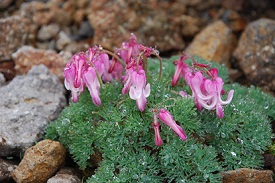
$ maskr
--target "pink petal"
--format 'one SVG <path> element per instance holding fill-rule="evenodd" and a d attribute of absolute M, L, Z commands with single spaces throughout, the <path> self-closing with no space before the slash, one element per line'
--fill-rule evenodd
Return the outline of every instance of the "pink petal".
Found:
<path fill-rule="evenodd" d="M 198 98 L 198 103 L 206 109 L 209 110 L 215 109 L 214 108 L 217 104 L 217 97 L 215 96 L 210 100 L 206 101 L 199 99 Z"/>
<path fill-rule="evenodd" d="M 186 92 L 185 91 L 181 91 L 180 90 L 179 95 L 183 97 L 183 98 L 188 96 Z"/>
<path fill-rule="evenodd" d="M 216 109 L 216 113 L 217 117 L 221 119 L 222 118 L 224 117 L 224 111 L 221 105 L 219 104 L 217 104 Z"/>
<path fill-rule="evenodd" d="M 143 89 L 138 90 L 135 86 L 131 86 L 129 91 L 129 95 L 131 99 L 136 100 L 140 99 L 142 95 L 143 91 Z"/>
<path fill-rule="evenodd" d="M 213 68 L 209 70 L 209 71 L 211 75 L 210 78 L 212 75 L 213 79 L 216 79 L 218 76 L 218 69 L 217 68 Z"/>
<path fill-rule="evenodd" d="M 179 80 L 180 79 L 181 69 L 182 71 L 183 62 L 178 62 L 177 66 L 176 64 L 176 69 L 172 79 L 172 86 L 175 86 Z"/>
<path fill-rule="evenodd" d="M 146 98 L 143 93 L 140 98 L 136 100 L 136 104 L 138 107 L 138 109 L 142 112 L 145 110 L 146 106 L 147 99 Z"/>
<path fill-rule="evenodd" d="M 201 86 L 204 80 L 204 76 L 199 72 L 196 72 L 194 76 L 193 74 L 193 77 L 190 77 L 190 85 L 192 90 L 195 94 L 196 96 L 194 97 L 198 97 L 203 100 L 208 100 L 213 96 L 211 95 L 206 96 L 204 95 L 203 94 L 201 90 Z"/>
<path fill-rule="evenodd" d="M 222 101 L 220 97 L 219 96 L 219 101 L 221 105 L 226 105 L 230 103 L 232 101 L 234 93 L 234 90 L 230 90 L 228 93 L 228 97 L 226 101 Z"/>
<path fill-rule="evenodd" d="M 97 106 L 101 105 L 101 100 L 99 96 L 100 95 L 99 90 L 100 84 L 96 75 L 96 72 L 94 68 L 90 67 L 87 72 L 83 75 L 83 79 L 89 90 L 94 104 Z"/>
<path fill-rule="evenodd" d="M 76 67 L 77 77 L 76 75 L 74 85 L 77 89 L 82 83 L 81 81 L 82 79 L 83 71 L 85 68 L 84 64 L 86 64 L 85 58 L 82 56 L 80 57 L 79 55 L 79 59 L 80 60 L 76 61 Z"/>
<path fill-rule="evenodd" d="M 186 140 L 186 135 L 183 130 L 179 125 L 177 125 L 172 116 L 168 111 L 164 109 L 160 109 L 159 116 L 160 120 L 171 128 L 182 140 Z"/>
<path fill-rule="evenodd" d="M 157 146 L 161 146 L 163 143 L 162 139 L 161 138 L 159 130 L 160 124 L 158 121 L 156 124 L 152 123 L 152 127 L 154 128 L 155 133 L 155 137 L 154 141 Z"/>
<path fill-rule="evenodd" d="M 144 92 L 144 96 L 147 98 L 150 94 L 150 83 L 148 83 L 145 88 L 143 92 Z"/>

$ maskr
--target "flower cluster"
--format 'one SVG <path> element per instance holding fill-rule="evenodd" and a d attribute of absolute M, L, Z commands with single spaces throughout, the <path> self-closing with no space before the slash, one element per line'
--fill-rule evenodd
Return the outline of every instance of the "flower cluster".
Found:
<path fill-rule="evenodd" d="M 219 119 L 224 117 L 223 105 L 229 104 L 233 98 L 234 90 L 230 90 L 228 93 L 228 97 L 226 101 L 222 101 L 221 95 L 225 94 L 223 87 L 224 83 L 222 78 L 218 77 L 218 68 L 209 68 L 209 65 L 197 63 L 195 60 L 185 54 L 173 63 L 177 64 L 176 65 L 176 70 L 172 79 L 172 86 L 176 85 L 181 75 L 185 80 L 190 87 L 192 91 L 192 96 L 195 101 L 197 109 L 201 111 L 203 107 L 209 110 L 216 110 L 216 114 Z M 190 67 L 184 62 L 189 58 L 193 59 L 193 65 Z"/>
<path fill-rule="evenodd" d="M 95 47 L 89 48 L 87 52 L 81 52 L 74 55 L 69 63 L 68 62 L 64 70 L 65 81 L 64 81 L 66 89 L 71 90 L 72 96 L 72 102 L 78 102 L 79 96 L 84 90 L 86 86 L 88 87 L 90 94 L 95 105 L 101 105 L 100 92 L 99 90 L 101 81 L 108 81 L 112 79 L 112 75 L 108 73 L 109 58 L 107 54 L 101 51 L 99 46 L 93 46 Z"/>
<path fill-rule="evenodd" d="M 161 79 L 162 69 L 162 62 L 157 50 L 153 48 L 145 46 L 137 42 L 136 36 L 133 33 L 128 41 L 122 43 L 121 47 L 116 49 L 114 53 L 104 49 L 100 46 L 95 46 L 89 49 L 85 52 L 81 52 L 73 56 L 71 60 L 66 66 L 64 70 L 65 82 L 66 89 L 71 90 L 73 102 L 78 102 L 79 96 L 84 90 L 86 86 L 90 93 L 93 103 L 97 106 L 101 105 L 100 92 L 100 88 L 103 83 L 113 80 L 123 81 L 122 94 L 128 94 L 131 99 L 135 100 L 138 108 L 142 113 L 146 108 L 147 98 L 150 94 L 150 83 L 147 83 L 146 72 L 147 74 L 147 60 L 151 55 L 155 55 L 159 59 L 160 63 L 159 79 Z M 213 110 L 216 109 L 217 116 L 221 119 L 224 115 L 223 108 L 222 106 L 228 104 L 232 99 L 234 91 L 232 89 L 228 94 L 228 98 L 225 102 L 221 99 L 221 95 L 224 94 L 223 85 L 223 80 L 218 75 L 218 70 L 215 68 L 210 69 L 208 65 L 197 63 L 195 60 L 191 67 L 185 63 L 186 59 L 191 58 L 184 53 L 179 59 L 175 61 L 176 69 L 172 79 L 172 86 L 175 86 L 181 77 L 183 77 L 192 90 L 192 98 L 193 96 L 198 109 L 202 110 L 203 107 L 209 110 Z M 168 110 L 162 108 L 158 110 L 153 108 L 153 121 L 152 125 L 155 132 L 155 143 L 157 146 L 161 146 L 163 142 L 160 135 L 160 124 L 157 119 L 159 119 L 173 130 L 182 140 L 186 140 L 186 135 L 181 127 L 177 124 Z M 184 96 L 188 95 L 181 90 L 180 95 Z M 113 57 L 109 60 L 109 55 Z"/>
<path fill-rule="evenodd" d="M 147 99 L 146 99 L 150 94 L 150 83 L 146 84 L 146 70 L 145 72 L 147 58 L 152 54 L 157 54 L 157 51 L 155 49 L 146 47 L 141 44 L 140 45 L 137 41 L 136 35 L 132 34 L 130 40 L 127 42 L 123 42 L 121 48 L 117 50 L 116 49 L 116 53 L 124 62 L 125 60 L 126 69 L 126 73 L 122 78 L 124 85 L 123 89 L 122 90 L 122 94 L 130 93 L 129 94 L 130 98 L 134 100 L 136 100 L 136 104 L 141 112 L 145 110 Z"/>

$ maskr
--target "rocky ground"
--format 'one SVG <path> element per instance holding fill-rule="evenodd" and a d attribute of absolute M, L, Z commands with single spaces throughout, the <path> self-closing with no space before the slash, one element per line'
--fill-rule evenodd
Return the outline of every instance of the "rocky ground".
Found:
<path fill-rule="evenodd" d="M 63 85 L 63 68 L 74 53 L 85 50 L 93 44 L 99 44 L 110 50 L 120 46 L 121 42 L 128 39 L 131 33 L 135 33 L 142 44 L 155 47 L 160 51 L 160 55 L 166 57 L 180 53 L 184 51 L 191 55 L 199 55 L 203 58 L 224 64 L 229 68 L 231 80 L 247 85 L 253 85 L 258 86 L 268 93 L 275 95 L 275 2 L 271 0 L 256 1 L 252 0 L 189 0 L 161 1 L 153 0 L 147 1 L 119 0 L 115 1 L 65 0 L 1 0 L 0 5 L 0 137 L 0 182 L 32 182 L 32 176 L 39 177 L 40 182 L 81 182 L 82 172 L 76 169 L 70 158 L 65 158 L 67 152 L 61 144 L 49 140 L 43 141 L 44 129 L 51 121 L 57 118 L 60 112 L 67 104 L 67 94 Z M 267 156 L 266 171 L 243 169 L 224 173 L 224 182 L 233 182 L 231 178 L 237 176 L 241 180 L 251 180 L 255 182 L 270 182 L 272 173 L 275 168 L 275 160 L 273 156 Z"/>

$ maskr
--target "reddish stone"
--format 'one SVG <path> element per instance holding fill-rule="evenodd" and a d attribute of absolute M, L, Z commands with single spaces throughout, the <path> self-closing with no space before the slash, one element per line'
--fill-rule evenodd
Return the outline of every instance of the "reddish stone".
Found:
<path fill-rule="evenodd" d="M 11 60 L 12 53 L 13 53 L 27 41 L 27 34 L 28 36 L 30 22 L 26 19 L 22 17 L 18 16 L 11 16 L 11 17 L 0 19 L 0 33 L 1 31 L 0 38 L 0 61 Z"/>
<path fill-rule="evenodd" d="M 272 176 L 273 174 L 274 173 L 270 170 L 258 170 L 245 168 L 241 168 L 241 169 L 234 170 L 221 173 L 223 177 L 223 183 L 269 183 L 273 182 Z"/>
<path fill-rule="evenodd" d="M 135 33 L 140 42 L 146 45 L 156 47 L 161 51 L 166 51 L 174 49 L 183 49 L 184 43 L 181 37 L 181 32 L 180 23 L 176 22 L 176 17 L 183 14 L 185 11 L 185 6 L 181 1 L 169 2 L 148 1 L 147 3 L 133 3 L 125 0 L 119 1 L 111 1 L 104 0 L 100 1 L 92 1 L 90 11 L 88 16 L 90 23 L 94 29 L 94 43 L 99 44 L 109 49 L 113 49 L 115 46 L 120 47 L 121 43 L 129 38 L 131 33 Z"/>
<path fill-rule="evenodd" d="M 61 52 L 58 54 L 54 51 L 48 50 L 44 50 L 36 49 L 32 47 L 28 46 L 23 46 L 16 52 L 12 55 L 15 62 L 15 68 L 19 75 L 20 74 L 25 74 L 30 70 L 33 65 L 37 65 L 42 64 L 46 65 L 50 70 L 50 71 L 58 76 L 60 80 L 63 80 L 64 76 L 63 75 L 63 70 L 66 64 L 70 59 L 72 55 L 68 52 Z"/>

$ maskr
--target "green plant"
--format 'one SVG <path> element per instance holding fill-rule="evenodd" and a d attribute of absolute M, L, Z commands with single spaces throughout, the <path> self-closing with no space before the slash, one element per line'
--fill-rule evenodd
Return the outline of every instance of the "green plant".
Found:
<path fill-rule="evenodd" d="M 264 165 L 262 155 L 271 144 L 271 130 L 270 121 L 275 118 L 273 108 L 275 99 L 254 87 L 248 88 L 235 84 L 225 84 L 225 89 L 232 88 L 236 91 L 232 102 L 224 108 L 225 114 L 222 119 L 216 117 L 215 112 L 204 110 L 200 112 L 196 109 L 193 98 L 178 96 L 178 91 L 183 89 L 190 91 L 183 81 L 173 89 L 170 85 L 171 79 L 174 69 L 172 61 L 179 57 L 174 57 L 163 61 L 163 73 L 162 80 L 157 80 L 158 70 L 157 60 L 152 59 L 148 60 L 150 75 L 147 79 L 151 86 L 151 93 L 148 99 L 146 108 L 144 112 L 139 111 L 134 102 L 126 95 L 121 95 L 122 85 L 118 82 L 112 82 L 104 84 L 101 89 L 102 106 L 94 106 L 87 89 L 81 96 L 78 103 L 72 103 L 64 109 L 59 118 L 48 126 L 46 137 L 63 143 L 81 169 L 91 166 L 96 168 L 95 173 L 86 182 L 159 182 L 163 181 L 170 182 L 220 182 L 220 176 L 219 172 L 243 167 L 250 168 L 260 168 Z M 151 125 L 153 121 L 152 116 L 153 109 L 163 104 L 173 115 L 175 120 L 185 131 L 187 135 L 187 140 L 183 141 L 173 134 L 168 126 L 161 126 L 161 133 L 164 144 L 159 147 L 154 144 L 154 132 Z M 103 159 L 94 165 L 93 156 L 97 151 Z M 226 69 L 219 65 L 221 75 L 224 79 L 228 78 Z M 195 57 L 198 62 L 205 63 L 201 58 Z M 265 107 L 267 101 L 270 108 Z"/>

